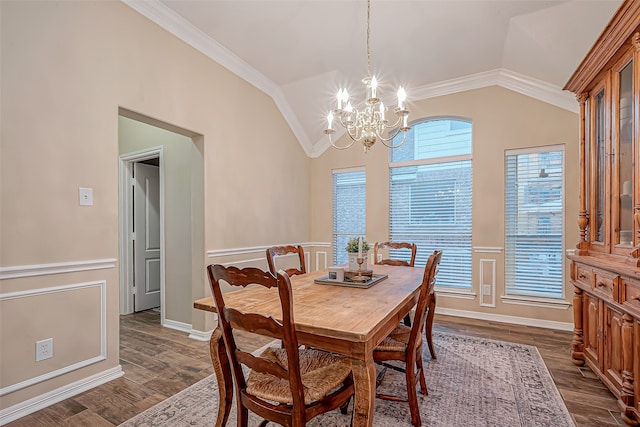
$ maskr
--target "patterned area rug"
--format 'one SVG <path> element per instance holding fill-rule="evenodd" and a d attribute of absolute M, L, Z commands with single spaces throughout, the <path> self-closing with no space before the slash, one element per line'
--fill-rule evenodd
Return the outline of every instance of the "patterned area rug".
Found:
<path fill-rule="evenodd" d="M 431 360 L 426 344 L 423 353 L 429 396 L 418 393 L 423 425 L 433 427 L 472 426 L 500 427 L 527 426 L 562 427 L 575 425 L 537 349 L 530 346 L 444 333 L 434 332 L 434 339 L 438 360 Z M 217 412 L 218 398 L 215 377 L 212 375 L 120 425 L 126 427 L 156 426 L 214 426 Z M 408 403 L 376 399 L 374 427 L 394 427 L 411 425 Z M 389 368 L 379 390 L 389 394 L 406 395 L 403 374 Z M 313 419 L 309 425 L 315 427 L 350 426 L 351 407 L 347 415 L 343 415 L 337 410 Z M 235 403 L 227 426 L 236 426 Z M 254 416 L 250 421 L 250 426 L 257 426 L 261 420 Z"/>

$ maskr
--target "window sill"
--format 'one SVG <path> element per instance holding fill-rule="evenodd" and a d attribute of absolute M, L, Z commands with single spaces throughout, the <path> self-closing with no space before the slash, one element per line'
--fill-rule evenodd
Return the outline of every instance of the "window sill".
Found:
<path fill-rule="evenodd" d="M 441 288 L 436 287 L 435 290 L 437 296 L 448 297 L 462 299 L 466 299 L 470 300 L 475 299 L 478 295 L 470 290 L 455 289 Z"/>
<path fill-rule="evenodd" d="M 501 298 L 502 302 L 506 304 L 511 304 L 522 305 L 546 308 L 561 309 L 568 309 L 571 305 L 571 303 L 564 300 L 559 300 L 545 299 L 530 297 L 508 296 L 503 295 Z"/>

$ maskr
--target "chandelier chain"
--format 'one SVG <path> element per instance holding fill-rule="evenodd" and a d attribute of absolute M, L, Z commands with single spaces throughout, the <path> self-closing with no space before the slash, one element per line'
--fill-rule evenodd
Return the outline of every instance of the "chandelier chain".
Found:
<path fill-rule="evenodd" d="M 367 57 L 367 61 L 368 77 L 371 77 L 371 65 L 370 42 L 370 22 L 371 0 L 368 0 L 367 5 L 367 26 L 366 39 Z"/>

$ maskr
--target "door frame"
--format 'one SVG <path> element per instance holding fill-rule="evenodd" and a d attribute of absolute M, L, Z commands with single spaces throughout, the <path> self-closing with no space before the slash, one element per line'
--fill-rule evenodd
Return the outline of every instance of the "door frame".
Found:
<path fill-rule="evenodd" d="M 165 325 L 165 249 L 164 216 L 165 211 L 164 196 L 163 146 L 159 146 L 126 154 L 119 156 L 119 248 L 120 255 L 119 276 L 120 280 L 119 291 L 120 296 L 119 301 L 120 315 L 133 313 L 134 306 L 132 280 L 134 276 L 133 253 L 131 234 L 133 227 L 133 189 L 132 185 L 133 175 L 133 164 L 141 161 L 158 158 L 159 169 L 160 225 L 160 297 L 161 325 Z"/>

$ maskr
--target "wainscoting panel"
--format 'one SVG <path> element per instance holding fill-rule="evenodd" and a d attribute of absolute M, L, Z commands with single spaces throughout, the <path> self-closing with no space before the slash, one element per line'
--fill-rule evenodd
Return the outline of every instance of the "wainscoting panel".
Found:
<path fill-rule="evenodd" d="M 316 251 L 316 263 L 315 270 L 325 269 L 328 268 L 328 260 L 327 262 L 328 255 L 326 251 Z"/>
<path fill-rule="evenodd" d="M 12 344 L 0 346 L 0 396 L 22 389 L 106 359 L 106 281 L 103 280 L 0 294 L 0 327 L 2 331 L 3 342 Z M 36 341 L 44 340 L 52 338 L 52 357 L 38 362 L 35 361 Z"/>
<path fill-rule="evenodd" d="M 480 306 L 489 307 L 496 307 L 496 260 L 492 259 L 480 259 L 480 270 L 479 274 L 480 278 Z"/>

